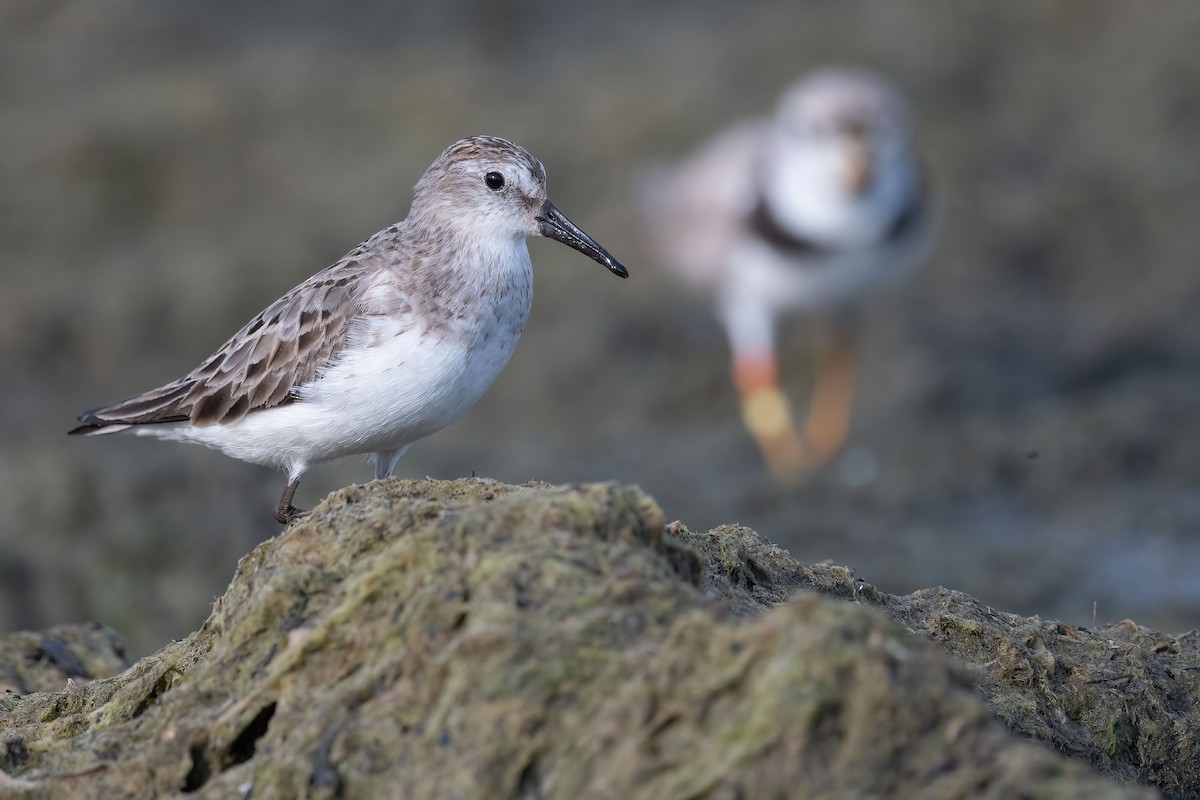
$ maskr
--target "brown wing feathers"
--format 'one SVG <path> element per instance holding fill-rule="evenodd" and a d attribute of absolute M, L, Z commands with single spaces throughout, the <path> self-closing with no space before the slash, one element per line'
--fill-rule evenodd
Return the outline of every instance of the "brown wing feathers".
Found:
<path fill-rule="evenodd" d="M 363 270 L 352 260 L 324 271 L 282 297 L 254 318 L 195 370 L 177 381 L 126 400 L 85 412 L 78 419 L 83 425 L 69 432 L 73 434 L 98 433 L 105 427 L 187 421 L 199 426 L 234 422 L 253 411 L 277 406 L 294 399 L 296 389 L 313 379 L 343 346 L 352 321 L 359 311 L 357 298 Z"/>

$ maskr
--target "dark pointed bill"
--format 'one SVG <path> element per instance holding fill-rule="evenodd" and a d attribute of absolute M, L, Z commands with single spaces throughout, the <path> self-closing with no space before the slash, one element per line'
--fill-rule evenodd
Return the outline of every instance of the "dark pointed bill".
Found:
<path fill-rule="evenodd" d="M 622 278 L 627 278 L 629 274 L 627 269 L 600 245 L 575 225 L 547 199 L 542 205 L 537 217 L 542 235 L 566 244 L 605 266 L 613 273 Z"/>

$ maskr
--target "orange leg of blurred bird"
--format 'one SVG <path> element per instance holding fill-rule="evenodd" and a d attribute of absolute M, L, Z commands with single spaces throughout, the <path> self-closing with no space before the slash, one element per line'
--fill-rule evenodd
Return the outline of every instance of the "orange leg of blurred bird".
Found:
<path fill-rule="evenodd" d="M 808 415 L 799 429 L 794 424 L 788 399 L 779 387 L 777 361 L 772 353 L 739 354 L 734 360 L 735 379 L 740 393 L 743 422 L 753 437 L 774 476 L 783 483 L 793 483 L 803 479 L 808 472 L 828 461 L 840 452 L 847 437 L 855 387 L 855 349 L 852 337 L 844 331 L 835 331 L 821 355 Z"/>
<path fill-rule="evenodd" d="M 834 330 L 819 363 L 812 399 L 807 417 L 801 429 L 803 439 L 807 446 L 812 467 L 827 462 L 840 452 L 847 438 L 856 384 L 856 348 L 853 336 L 844 330 Z"/>
<path fill-rule="evenodd" d="M 779 387 L 776 356 L 770 352 L 739 353 L 734 360 L 734 378 L 740 393 L 742 418 L 746 428 L 754 438 L 772 473 L 782 482 L 791 482 L 802 474 L 808 461 L 808 449 L 792 418 L 789 401 Z"/>

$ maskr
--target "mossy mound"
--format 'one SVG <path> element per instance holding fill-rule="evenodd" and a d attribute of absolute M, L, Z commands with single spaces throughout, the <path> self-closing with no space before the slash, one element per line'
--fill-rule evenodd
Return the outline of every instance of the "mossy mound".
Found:
<path fill-rule="evenodd" d="M 513 487 L 480 480 L 386 481 L 334 493 L 308 518 L 244 557 L 231 585 L 201 629 L 115 677 L 8 700 L 0 717 L 0 740 L 7 743 L 0 784 L 26 797 L 149 797 L 177 793 L 208 797 L 492 797 L 633 798 L 859 796 L 1132 798 L 1155 796 L 1152 790 L 1114 783 L 1077 762 L 1013 735 L 977 695 L 980 674 L 986 695 L 1021 708 L 1022 690 L 987 688 L 988 669 L 972 670 L 885 617 L 892 613 L 912 630 L 929 634 L 920 619 L 903 617 L 929 597 L 889 598 L 837 568 L 805 567 L 744 529 L 725 528 L 698 535 L 677 524 L 664 528 L 660 509 L 639 490 L 613 485 Z M 1097 747 L 1114 752 L 1110 768 L 1126 777 L 1159 780 L 1138 765 L 1143 726 L 1114 727 Z M 1013 673 L 1011 660 L 993 673 L 1030 692 L 1042 673 Z M 948 630 L 1000 648 L 1001 636 L 947 623 Z M 1066 673 L 1063 656 L 1051 667 L 1037 642 L 1021 641 L 1047 671 Z M 1018 619 L 990 612 L 997 628 L 1019 630 Z M 1039 701 L 1027 700 L 1028 719 L 1041 719 Z M 858 604 L 794 591 L 814 588 Z M 1156 656 L 1183 660 L 1183 651 Z"/>
<path fill-rule="evenodd" d="M 0 636 L 0 693 L 11 695 L 62 688 L 70 680 L 86 680 L 112 675 L 129 666 L 124 643 L 116 632 L 97 623 L 58 626 L 39 632 L 24 631 Z"/>
<path fill-rule="evenodd" d="M 938 587 L 899 597 L 880 592 L 844 567 L 801 564 L 748 529 L 729 525 L 704 533 L 693 533 L 677 522 L 667 528 L 675 538 L 696 550 L 705 559 L 704 586 L 708 594 L 743 615 L 769 608 L 802 591 L 812 591 L 875 607 L 913 632 L 936 643 L 973 668 L 974 680 L 991 708 L 1014 732 L 1043 742 L 1125 780 L 1152 783 L 1171 796 L 1200 798 L 1200 631 L 1174 636 L 1139 626 L 1128 620 L 1091 630 L 996 611 L 966 594 Z"/>

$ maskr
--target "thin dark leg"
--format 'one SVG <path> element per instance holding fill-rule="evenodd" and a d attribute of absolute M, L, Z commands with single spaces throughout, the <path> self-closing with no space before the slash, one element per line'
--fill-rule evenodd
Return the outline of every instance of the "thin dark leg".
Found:
<path fill-rule="evenodd" d="M 275 519 L 281 524 L 287 525 L 299 518 L 306 516 L 309 512 L 298 509 L 291 504 L 299 484 L 299 479 L 289 482 L 282 495 L 275 513 Z"/>

